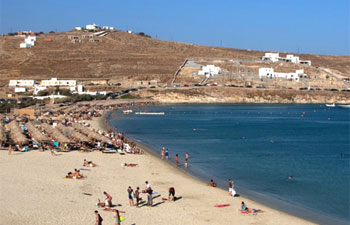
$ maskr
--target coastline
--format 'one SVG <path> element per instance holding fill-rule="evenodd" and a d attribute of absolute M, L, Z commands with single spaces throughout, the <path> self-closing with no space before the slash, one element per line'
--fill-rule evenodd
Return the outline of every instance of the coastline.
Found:
<path fill-rule="evenodd" d="M 283 217 L 283 219 L 279 218 L 281 220 L 287 219 L 285 220 L 289 222 L 282 222 L 278 224 L 294 224 L 294 220 L 292 223 L 289 219 L 295 220 L 296 224 L 317 224 L 317 221 L 311 221 L 305 218 L 293 215 L 286 212 L 274 208 L 269 205 L 263 204 L 245 195 L 233 198 L 228 196 L 227 191 L 222 187 L 218 187 L 213 190 L 221 197 L 226 197 L 228 202 L 236 202 L 231 207 L 239 208 L 241 201 L 248 202 L 252 205 L 257 206 L 260 208 L 278 215 L 278 217 Z M 192 182 L 204 187 L 208 184 L 203 180 L 188 172 L 184 169 L 176 167 L 175 164 L 165 160 L 162 160 L 153 148 L 144 144 L 137 140 L 131 137 L 126 134 L 126 137 L 130 140 L 134 142 L 144 151 L 146 156 L 150 158 L 151 161 L 155 162 L 163 167 L 165 167 L 172 171 L 173 175 L 177 176 L 181 176 L 185 178 L 188 182 L 192 183 Z M 90 123 L 94 129 L 105 130 L 112 129 L 109 125 L 107 121 L 108 116 L 114 111 L 107 111 L 103 113 L 102 117 L 96 119 L 95 122 Z M 240 224 L 244 224 L 241 220 Z M 262 213 L 257 216 L 263 215 Z M 267 224 L 273 224 L 272 222 Z"/>

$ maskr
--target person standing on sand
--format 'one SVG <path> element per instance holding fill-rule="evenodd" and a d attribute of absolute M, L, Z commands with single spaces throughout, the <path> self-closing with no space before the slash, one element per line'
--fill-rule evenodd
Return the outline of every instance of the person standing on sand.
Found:
<path fill-rule="evenodd" d="M 95 210 L 96 220 L 95 225 L 102 225 L 103 218 L 101 217 L 97 210 Z"/>
<path fill-rule="evenodd" d="M 136 202 L 136 207 L 139 208 L 139 203 L 141 199 L 140 200 L 140 196 L 139 187 L 137 187 L 135 192 Z"/>
<path fill-rule="evenodd" d="M 153 191 L 150 184 L 149 184 L 147 180 L 145 183 L 146 185 L 147 201 L 148 199 L 147 204 L 148 206 L 152 206 L 153 204 L 153 195 L 152 197 Z"/>
<path fill-rule="evenodd" d="M 236 191 L 234 189 L 234 183 L 230 178 L 228 181 L 229 191 L 229 195 L 232 195 L 234 197 L 236 193 Z"/>
<path fill-rule="evenodd" d="M 11 155 L 12 151 L 12 146 L 10 144 L 8 150 L 8 155 Z"/>
<path fill-rule="evenodd" d="M 175 162 L 178 167 L 179 164 L 179 158 L 177 153 L 175 157 Z"/>
<path fill-rule="evenodd" d="M 188 152 L 186 152 L 185 157 L 185 166 L 187 169 L 188 165 L 189 156 Z"/>
<path fill-rule="evenodd" d="M 134 206 L 133 198 L 134 198 L 133 190 L 130 185 L 128 189 L 127 188 L 128 195 L 130 206 Z"/>

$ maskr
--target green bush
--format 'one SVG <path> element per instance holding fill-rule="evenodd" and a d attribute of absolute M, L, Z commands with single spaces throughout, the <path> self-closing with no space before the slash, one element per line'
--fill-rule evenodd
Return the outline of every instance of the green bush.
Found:
<path fill-rule="evenodd" d="M 140 97 L 139 96 L 135 96 L 130 94 L 127 94 L 122 96 L 119 98 L 124 99 L 139 99 Z"/>

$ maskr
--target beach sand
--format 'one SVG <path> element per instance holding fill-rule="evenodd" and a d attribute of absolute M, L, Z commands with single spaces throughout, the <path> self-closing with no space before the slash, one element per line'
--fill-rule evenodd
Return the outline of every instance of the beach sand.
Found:
<path fill-rule="evenodd" d="M 165 224 L 169 225 L 186 224 L 191 225 L 216 224 L 220 225 L 239 224 L 292 224 L 313 224 L 307 221 L 270 208 L 256 202 L 240 197 L 230 197 L 226 191 L 208 186 L 202 182 L 189 176 L 165 163 L 151 154 L 137 155 L 104 154 L 100 152 L 84 153 L 77 152 L 61 153 L 57 156 L 51 156 L 49 151 L 43 152 L 33 151 L 25 153 L 18 152 L 8 155 L 6 151 L 0 151 L 0 224 L 22 225 L 27 224 L 36 225 L 67 224 L 80 225 L 94 224 L 95 219 L 94 210 L 98 210 L 103 218 L 103 224 L 115 224 L 114 213 L 104 211 L 96 206 L 97 198 L 104 199 L 103 190 L 112 195 L 114 204 L 121 204 L 116 208 L 127 212 L 121 215 L 126 219 L 122 224 Z M 134 190 L 139 186 L 141 190 L 145 189 L 145 180 L 150 182 L 153 190 L 159 194 L 154 194 L 154 207 L 143 206 L 139 208 L 129 206 L 127 189 L 130 185 Z M 91 160 L 100 166 L 86 171 L 81 170 L 82 174 L 88 177 L 83 180 L 74 180 L 64 179 L 67 172 L 82 168 L 83 159 Z M 242 214 L 239 210 L 241 201 L 245 202 L 248 207 L 262 209 L 266 212 L 256 215 Z M 162 198 L 168 198 L 168 187 L 176 187 L 176 196 L 182 198 L 174 202 L 162 201 Z M 125 168 L 120 165 L 124 163 L 137 163 L 138 167 Z M 103 125 L 102 119 L 91 122 L 92 126 L 97 127 Z M 223 208 L 213 207 L 217 204 L 230 204 L 231 206 Z M 141 194 L 143 201 L 147 199 L 146 194 Z"/>

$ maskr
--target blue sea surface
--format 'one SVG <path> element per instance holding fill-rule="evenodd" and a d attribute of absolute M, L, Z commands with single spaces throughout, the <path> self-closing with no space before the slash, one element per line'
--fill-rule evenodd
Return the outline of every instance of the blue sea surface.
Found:
<path fill-rule="evenodd" d="M 350 110 L 336 107 L 331 108 L 320 105 L 249 105 L 227 104 L 201 104 L 199 105 L 175 105 L 134 107 L 133 111 L 165 112 L 165 116 L 155 115 L 141 115 L 131 114 L 125 115 L 120 111 L 116 111 L 110 114 L 107 119 L 111 126 L 159 152 L 163 146 L 169 149 L 171 162 L 173 162 L 175 154 L 179 155 L 182 168 L 186 151 L 190 155 L 188 172 L 206 181 L 213 179 L 222 187 L 226 189 L 228 177 L 235 181 L 237 191 L 243 195 L 271 206 L 314 221 L 325 224 L 347 224 L 350 220 L 349 206 L 350 198 Z M 294 181 L 288 180 L 288 176 L 294 176 Z"/>

